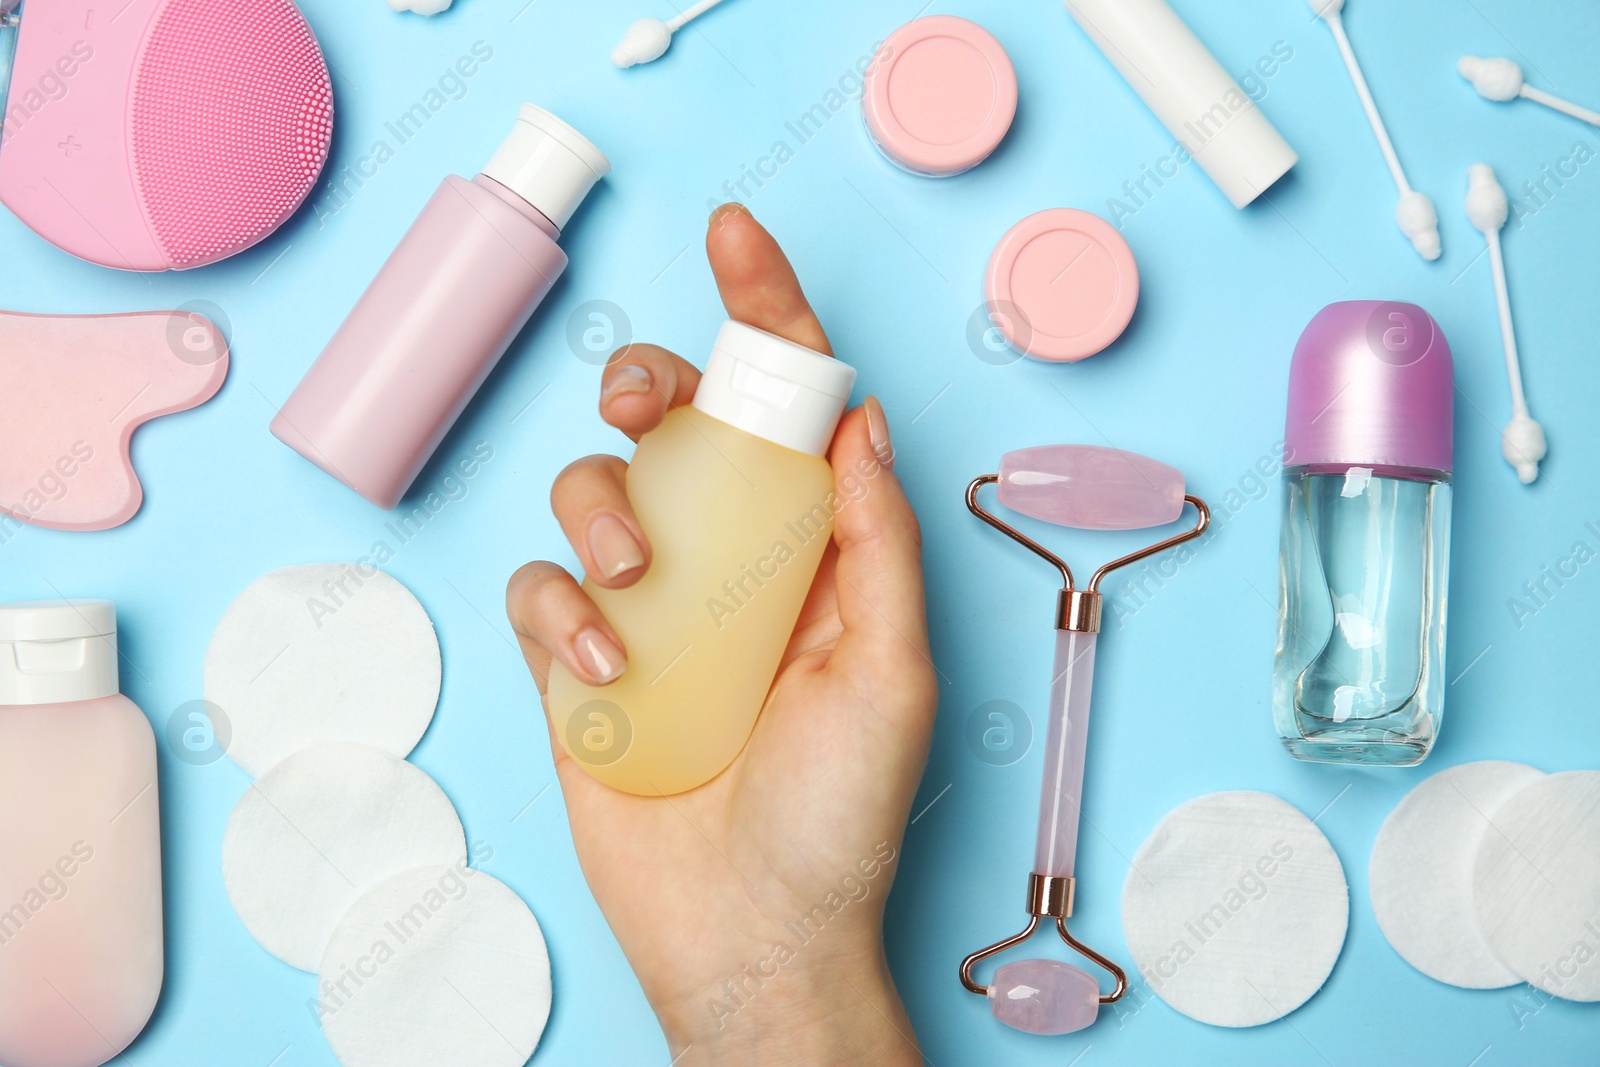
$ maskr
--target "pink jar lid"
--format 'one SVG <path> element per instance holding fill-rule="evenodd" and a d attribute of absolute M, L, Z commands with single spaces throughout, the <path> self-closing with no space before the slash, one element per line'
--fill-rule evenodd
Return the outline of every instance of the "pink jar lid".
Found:
<path fill-rule="evenodd" d="M 1016 74 L 1006 51 L 990 33 L 967 19 L 942 15 L 917 19 L 899 28 L 886 39 L 866 77 L 862 101 L 863 116 L 872 139 L 892 162 L 913 173 L 937 177 L 952 176 L 977 166 L 1002 142 L 1014 118 L 1018 93 Z"/>
<path fill-rule="evenodd" d="M 1002 238 L 991 257 L 986 278 L 986 298 L 991 319 L 1013 348 L 1026 355 L 1043 361 L 1078 361 L 1101 351 L 1119 337 L 1131 319 L 1139 294 L 1138 268 L 1128 244 L 1111 224 L 1096 215 L 1076 209 L 1059 208 L 1039 212 L 1021 221 Z"/>

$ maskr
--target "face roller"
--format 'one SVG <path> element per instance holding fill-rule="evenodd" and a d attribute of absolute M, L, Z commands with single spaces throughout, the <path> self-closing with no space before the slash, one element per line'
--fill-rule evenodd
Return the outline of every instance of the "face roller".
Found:
<path fill-rule="evenodd" d="M 1120 1000 L 1128 988 L 1124 969 L 1074 937 L 1066 924 L 1072 913 L 1081 798 L 1096 641 L 1101 619 L 1101 582 L 1109 573 L 1198 537 L 1209 526 L 1210 512 L 1203 500 L 1185 494 L 1182 472 L 1155 460 L 1110 448 L 1066 445 L 1035 447 L 1005 454 L 998 474 L 980 476 L 968 486 L 966 500 L 971 513 L 1053 565 L 1064 579 L 1056 620 L 1057 638 L 1035 863 L 1027 896 L 1028 923 L 1020 933 L 971 954 L 961 963 L 960 978 L 967 990 L 988 998 L 995 1018 L 1017 1029 L 1036 1034 L 1063 1034 L 1082 1029 L 1095 1021 L 1099 1006 Z M 979 493 L 988 484 L 997 484 L 999 501 L 1014 512 L 1057 525 L 1090 530 L 1133 530 L 1169 524 L 1180 518 L 1186 502 L 1199 516 L 1194 528 L 1100 566 L 1085 589 L 1077 588 L 1068 563 L 979 505 Z M 973 966 L 1028 939 L 1043 919 L 1052 919 L 1066 944 L 1114 976 L 1115 990 L 1103 995 L 1094 976 L 1077 967 L 1051 959 L 1029 959 L 1000 965 L 988 987 L 973 978 Z"/>

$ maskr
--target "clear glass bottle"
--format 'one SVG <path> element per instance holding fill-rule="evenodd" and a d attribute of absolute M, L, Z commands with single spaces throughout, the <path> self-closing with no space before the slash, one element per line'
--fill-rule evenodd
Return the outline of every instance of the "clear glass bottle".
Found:
<path fill-rule="evenodd" d="M 1434 320 L 1414 304 L 1355 300 L 1328 306 L 1314 319 L 1294 351 L 1285 451 L 1279 630 L 1273 688 L 1274 723 L 1288 751 L 1298 758 L 1322 762 L 1409 766 L 1425 760 L 1439 733 L 1444 693 L 1444 652 L 1451 503 L 1453 367 L 1447 343 Z"/>

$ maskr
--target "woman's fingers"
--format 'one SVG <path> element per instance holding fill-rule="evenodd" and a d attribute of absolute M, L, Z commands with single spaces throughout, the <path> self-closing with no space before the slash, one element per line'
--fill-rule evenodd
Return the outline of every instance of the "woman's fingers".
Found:
<path fill-rule="evenodd" d="M 541 693 L 546 688 L 551 657 L 559 660 L 579 679 L 592 685 L 605 685 L 620 676 L 628 664 L 622 644 L 598 608 L 568 572 L 552 563 L 540 561 L 525 565 L 512 576 L 507 588 L 507 613 Z"/>
<path fill-rule="evenodd" d="M 790 263 L 771 235 L 740 205 L 730 204 L 718 209 L 708 226 L 707 251 L 729 317 L 819 351 L 832 354 L 826 335 L 806 299 Z M 670 409 L 691 402 L 701 373 L 686 360 L 656 345 L 636 344 L 619 349 L 608 363 L 603 376 L 599 410 L 604 420 L 635 440 L 657 427 Z"/>
<path fill-rule="evenodd" d="M 864 405 L 847 413 L 838 430 L 830 455 L 839 502 L 834 535 L 839 549 L 836 570 L 839 615 L 843 629 L 829 667 L 842 669 L 869 690 L 889 683 L 894 691 L 882 693 L 884 707 L 900 705 L 906 697 L 914 698 L 906 707 L 932 706 L 937 691 L 928 640 L 919 524 L 893 468 L 894 453 L 886 416 L 876 398 L 869 397 Z"/>
<path fill-rule="evenodd" d="M 596 454 L 576 461 L 560 473 L 553 484 L 551 496 L 552 509 L 590 579 L 607 588 L 622 588 L 634 583 L 644 574 L 650 563 L 650 547 L 625 491 L 626 462 L 616 457 Z"/>
<path fill-rule="evenodd" d="M 700 379 L 700 372 L 684 359 L 656 345 L 634 344 L 620 349 L 613 355 L 604 372 L 599 407 L 603 419 L 635 440 L 658 426 L 669 409 L 690 403 Z"/>
<path fill-rule="evenodd" d="M 707 255 L 729 317 L 817 351 L 832 355 L 827 336 L 806 298 L 791 264 L 776 241 L 741 204 L 731 203 L 719 207 L 711 216 L 707 238 Z"/>

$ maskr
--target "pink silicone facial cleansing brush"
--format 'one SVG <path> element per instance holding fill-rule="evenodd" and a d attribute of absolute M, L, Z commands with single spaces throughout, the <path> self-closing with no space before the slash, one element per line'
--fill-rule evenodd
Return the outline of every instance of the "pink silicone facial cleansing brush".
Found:
<path fill-rule="evenodd" d="M 112 268 L 143 271 L 191 269 L 229 257 L 259 242 L 287 220 L 312 190 L 329 153 L 333 110 L 329 70 L 309 25 L 291 0 L 134 0 L 124 6 L 85 0 L 30 0 L 0 19 L 0 53 L 16 47 L 8 91 L 0 68 L 5 109 L 0 118 L 0 200 L 41 237 L 80 258 Z M 1 13 L 15 2 L 0 0 Z"/>

